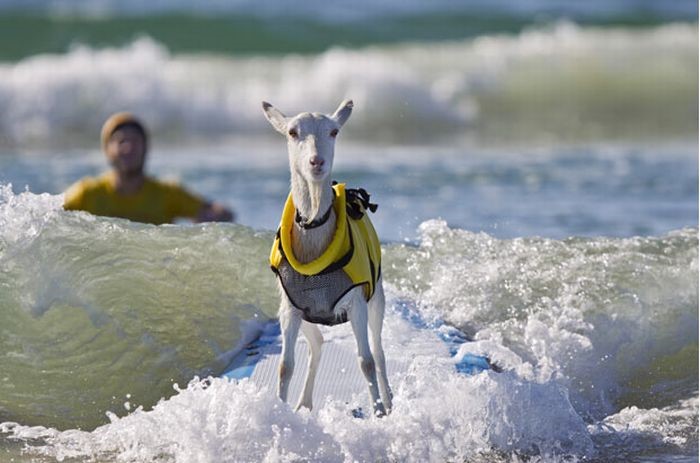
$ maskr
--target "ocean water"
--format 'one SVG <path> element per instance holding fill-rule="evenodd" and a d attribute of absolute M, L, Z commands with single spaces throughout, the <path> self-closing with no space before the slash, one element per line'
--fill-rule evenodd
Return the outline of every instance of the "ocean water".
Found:
<path fill-rule="evenodd" d="M 75 1 L 0 1 L 0 281 L 0 462 L 239 462 L 244 461 L 695 462 L 698 454 L 698 47 L 697 3 L 633 0 L 576 3 L 545 0 L 518 2 L 362 2 L 351 9 L 338 2 L 224 2 Z M 270 101 L 287 114 L 308 110 L 330 112 L 347 96 L 355 101 L 354 113 L 337 141 L 334 178 L 367 189 L 380 207 L 372 218 L 380 235 L 388 303 L 385 327 L 386 355 L 410 363 L 409 373 L 392 377 L 396 408 L 386 419 L 355 420 L 343 404 L 330 401 L 309 412 L 295 413 L 270 391 L 216 377 L 254 329 L 277 312 L 277 290 L 266 260 L 290 181 L 284 141 L 265 123 L 259 102 Z M 238 224 L 178 224 L 157 227 L 62 210 L 62 192 L 71 182 L 106 169 L 96 136 L 106 115 L 123 108 L 139 113 L 152 131 L 148 170 L 235 209 Z M 426 319 L 444 320 L 471 338 L 470 348 L 488 356 L 504 370 L 467 377 L 433 358 L 436 350 L 408 343 L 400 313 L 408 304 Z M 326 339 L 344 335 L 342 327 L 326 330 Z"/>
<path fill-rule="evenodd" d="M 229 138 L 271 138 L 268 124 L 260 116 L 260 101 L 264 98 L 290 114 L 312 109 L 331 113 L 344 97 L 351 97 L 357 106 L 352 122 L 344 133 L 348 138 L 373 144 L 414 145 L 516 144 L 589 143 L 604 140 L 639 139 L 649 141 L 689 138 L 697 131 L 697 23 L 664 23 L 642 28 L 582 26 L 564 19 L 540 26 L 528 26 L 515 35 L 498 32 L 438 42 L 379 43 L 357 48 L 334 46 L 318 53 L 254 54 L 174 53 L 162 42 L 143 34 L 115 47 L 76 42 L 63 53 L 33 55 L 19 60 L 0 63 L 0 101 L 5 109 L 0 115 L 0 145 L 17 149 L 94 148 L 102 121 L 117 109 L 129 108 L 141 116 L 153 132 L 159 144 L 204 143 Z"/>

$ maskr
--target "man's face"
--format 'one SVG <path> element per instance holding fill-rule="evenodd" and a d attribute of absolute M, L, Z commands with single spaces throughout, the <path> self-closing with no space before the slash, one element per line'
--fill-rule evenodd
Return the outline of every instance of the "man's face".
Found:
<path fill-rule="evenodd" d="M 110 137 L 106 146 L 106 154 L 110 164 L 118 171 L 123 174 L 137 174 L 142 172 L 144 167 L 146 146 L 144 138 L 138 129 L 127 126 L 116 130 Z"/>

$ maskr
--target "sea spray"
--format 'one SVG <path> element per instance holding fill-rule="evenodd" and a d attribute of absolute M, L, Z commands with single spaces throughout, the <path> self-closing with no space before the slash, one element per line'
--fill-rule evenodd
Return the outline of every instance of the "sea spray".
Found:
<path fill-rule="evenodd" d="M 498 458 L 499 452 L 555 458 L 559 456 L 591 456 L 594 451 L 584 423 L 571 407 L 564 392 L 554 383 L 540 385 L 521 381 L 511 374 L 485 373 L 475 377 L 463 377 L 449 368 L 437 368 L 417 359 L 406 377 L 395 379 L 395 407 L 391 415 L 382 420 L 362 420 L 353 417 L 345 404 L 331 400 L 312 413 L 307 411 L 293 412 L 290 406 L 278 400 L 272 391 L 258 389 L 248 380 L 230 382 L 222 379 L 195 380 L 169 400 L 161 402 L 148 412 L 138 410 L 123 419 L 110 414 L 111 422 L 91 432 L 79 431 L 58 432 L 45 428 L 30 428 L 6 424 L 3 430 L 18 439 L 34 439 L 35 443 L 27 450 L 56 458 L 90 458 L 110 461 L 115 456 L 126 461 L 149 461 L 156 457 L 175 462 L 254 461 L 295 461 L 301 458 L 319 461 L 374 461 L 378 460 L 425 461 L 462 460 L 472 455 L 482 455 L 485 459 Z"/>
<path fill-rule="evenodd" d="M 658 367 L 668 362 L 682 362 L 687 374 L 674 377 L 674 386 L 690 394 L 697 386 L 698 263 L 697 256 L 698 238 L 696 229 L 680 230 L 661 237 L 619 239 L 601 238 L 573 238 L 561 241 L 541 238 L 498 240 L 484 233 L 478 234 L 450 228 L 441 220 L 422 223 L 418 246 L 394 246 L 386 255 L 387 279 L 418 301 L 424 313 L 432 313 L 461 328 L 480 342 L 505 347 L 523 360 L 518 371 L 530 371 L 532 380 L 542 381 L 554 378 L 566 385 L 578 410 L 601 419 L 634 394 L 637 403 L 668 405 L 678 397 L 664 395 L 661 376 L 656 387 L 650 387 L 648 367 L 656 364 L 655 371 L 669 371 Z M 506 355 L 495 351 L 493 358 Z"/>

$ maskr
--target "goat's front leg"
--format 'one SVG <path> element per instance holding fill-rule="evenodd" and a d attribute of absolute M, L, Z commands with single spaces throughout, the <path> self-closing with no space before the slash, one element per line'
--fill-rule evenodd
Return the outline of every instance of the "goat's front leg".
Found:
<path fill-rule="evenodd" d="M 386 411 L 379 394 L 375 362 L 370 349 L 368 338 L 368 313 L 366 301 L 362 300 L 352 307 L 349 313 L 349 317 L 354 334 L 356 339 L 358 351 L 358 357 L 360 368 L 368 383 L 370 399 L 375 416 L 382 416 L 386 415 Z"/>
<path fill-rule="evenodd" d="M 295 362 L 294 356 L 295 354 L 295 346 L 301 322 L 300 316 L 291 306 L 291 304 L 283 302 L 280 308 L 279 318 L 282 335 L 282 351 L 279 369 L 278 396 L 282 401 L 287 401 L 289 386 L 293 374 Z"/>
<path fill-rule="evenodd" d="M 312 410 L 312 399 L 315 379 L 321 356 L 321 351 L 323 340 L 321 332 L 317 326 L 306 321 L 302 321 L 301 326 L 301 330 L 307 340 L 308 352 L 308 367 L 304 387 L 295 410 L 305 407 Z"/>
<path fill-rule="evenodd" d="M 377 375 L 381 396 L 387 413 L 391 413 L 393 396 L 388 380 L 385 357 L 382 345 L 382 330 L 385 307 L 385 298 L 382 285 L 381 277 L 373 297 L 368 304 L 368 314 L 371 352 L 376 364 Z"/>

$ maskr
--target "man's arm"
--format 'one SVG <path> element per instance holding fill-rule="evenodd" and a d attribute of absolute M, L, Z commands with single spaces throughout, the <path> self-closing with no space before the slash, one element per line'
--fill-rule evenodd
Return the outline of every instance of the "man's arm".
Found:
<path fill-rule="evenodd" d="M 66 210 L 85 210 L 85 180 L 80 180 L 69 187 L 64 193 L 64 203 L 63 208 Z"/>
<path fill-rule="evenodd" d="M 168 207 L 173 218 L 187 218 L 197 223 L 202 222 L 229 222 L 234 220 L 234 214 L 228 209 L 218 202 L 211 202 L 206 200 L 200 196 L 192 193 L 176 183 L 166 182 L 159 182 L 166 191 L 168 202 Z"/>

